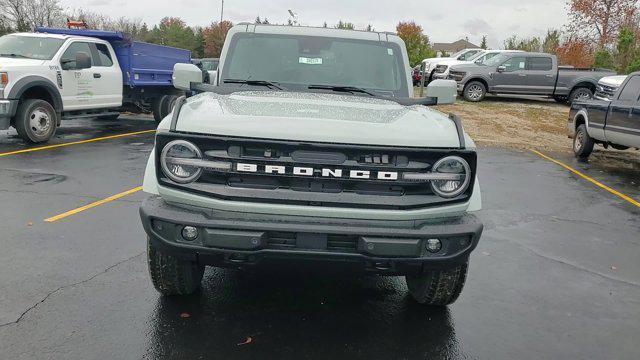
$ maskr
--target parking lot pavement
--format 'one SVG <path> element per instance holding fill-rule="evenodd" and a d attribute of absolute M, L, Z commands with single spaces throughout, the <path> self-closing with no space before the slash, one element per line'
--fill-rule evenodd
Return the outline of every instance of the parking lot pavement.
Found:
<path fill-rule="evenodd" d="M 281 269 L 244 272 L 207 269 L 202 292 L 185 299 L 161 299 L 151 286 L 146 270 L 145 240 L 136 208 L 144 196 L 140 191 L 53 222 L 43 222 L 46 218 L 138 186 L 154 137 L 150 132 L 112 139 L 0 157 L 0 194 L 3 235 L 0 242 L 0 357 L 9 359 L 198 358 L 208 359 L 303 358 L 367 358 L 412 359 L 416 358 L 619 359 L 640 359 L 636 333 L 640 332 L 640 271 L 639 252 L 640 208 L 532 153 L 485 148 L 480 151 L 480 179 L 483 191 L 485 232 L 472 258 L 466 287 L 457 303 L 446 309 L 425 309 L 408 298 L 403 280 L 395 278 L 362 278 L 355 275 Z M 569 164 L 638 200 L 637 173 L 610 174 L 594 165 Z M 126 120 L 102 130 L 109 135 L 153 128 L 153 122 Z M 62 132 L 69 138 L 89 138 L 103 134 L 82 131 L 102 127 L 99 122 L 85 120 Z M 0 139 L 4 152 L 23 146 L 3 134 Z"/>

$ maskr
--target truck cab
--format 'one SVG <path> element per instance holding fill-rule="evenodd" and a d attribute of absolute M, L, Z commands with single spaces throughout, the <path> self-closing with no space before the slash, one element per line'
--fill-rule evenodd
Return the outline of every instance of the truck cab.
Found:
<path fill-rule="evenodd" d="M 46 142 L 53 136 L 62 119 L 85 117 L 117 118 L 121 111 L 154 112 L 158 121 L 167 114 L 169 110 L 161 108 L 160 100 L 169 101 L 164 95 L 178 95 L 171 83 L 171 73 L 174 63 L 190 61 L 190 53 L 185 50 L 128 41 L 124 34 L 117 32 L 71 29 L 37 28 L 36 32 L 11 34 L 0 37 L 0 130 L 13 126 L 25 141 L 35 143 Z M 140 67 L 133 67 L 138 59 L 150 55 L 163 55 L 164 63 L 155 63 Z M 134 46 L 141 51 L 129 51 Z"/>

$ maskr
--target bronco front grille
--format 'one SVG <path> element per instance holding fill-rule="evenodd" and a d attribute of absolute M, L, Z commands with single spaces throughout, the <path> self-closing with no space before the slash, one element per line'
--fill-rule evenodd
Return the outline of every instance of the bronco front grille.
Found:
<path fill-rule="evenodd" d="M 327 143 L 308 143 L 180 134 L 181 133 L 158 133 L 156 140 L 156 165 L 158 180 L 161 185 L 210 197 L 226 200 L 247 202 L 352 208 L 385 209 L 407 210 L 467 201 L 471 195 L 476 165 L 476 155 L 474 151 L 454 149 L 432 149 L 385 147 L 335 144 Z M 205 171 L 195 183 L 178 184 L 165 177 L 159 164 L 161 151 L 168 142 L 184 138 L 199 147 L 206 161 L 219 161 L 233 164 L 231 171 Z M 419 173 L 428 171 L 437 160 L 448 155 L 457 155 L 466 159 L 472 170 L 472 182 L 466 192 L 453 199 L 444 199 L 432 193 L 429 183 L 402 180 L 401 174 L 405 172 Z M 294 173 L 293 169 L 298 169 L 298 174 Z"/>

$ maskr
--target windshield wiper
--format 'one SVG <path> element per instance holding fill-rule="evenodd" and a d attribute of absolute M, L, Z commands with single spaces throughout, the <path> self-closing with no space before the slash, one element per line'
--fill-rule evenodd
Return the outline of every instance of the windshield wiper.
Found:
<path fill-rule="evenodd" d="M 313 89 L 330 90 L 338 92 L 347 92 L 354 93 L 354 92 L 366 94 L 377 98 L 381 97 L 380 95 L 373 93 L 362 88 L 349 86 L 327 85 L 309 85 L 307 89 Z"/>
<path fill-rule="evenodd" d="M 244 84 L 252 86 L 263 86 L 276 89 L 279 90 L 287 90 L 281 86 L 277 83 L 263 80 L 254 80 L 232 79 L 225 79 L 224 78 L 223 83 L 238 84 Z"/>
<path fill-rule="evenodd" d="M 6 57 L 23 58 L 29 58 L 29 59 L 31 58 L 23 55 L 12 53 L 6 54 L 2 53 L 4 54 L 0 54 L 0 57 Z"/>

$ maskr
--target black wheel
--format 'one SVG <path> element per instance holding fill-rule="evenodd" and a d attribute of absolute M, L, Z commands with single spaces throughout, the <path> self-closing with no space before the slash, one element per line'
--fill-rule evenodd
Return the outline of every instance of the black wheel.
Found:
<path fill-rule="evenodd" d="M 557 102 L 563 104 L 567 103 L 568 97 L 566 96 L 562 96 L 556 95 L 552 98 Z"/>
<path fill-rule="evenodd" d="M 152 103 L 152 111 L 154 118 L 154 119 L 158 124 L 164 117 L 163 115 L 162 117 L 163 111 L 163 107 L 167 97 L 167 95 L 163 95 L 155 98 Z"/>
<path fill-rule="evenodd" d="M 176 102 L 178 98 L 178 96 L 174 95 L 166 95 L 166 97 L 162 105 L 162 111 L 161 109 L 162 118 L 166 117 L 168 115 L 172 112 Z"/>
<path fill-rule="evenodd" d="M 572 102 L 578 101 L 589 100 L 593 98 L 593 93 L 591 89 L 584 87 L 579 87 L 571 91 L 569 98 L 569 103 L 574 103 Z"/>
<path fill-rule="evenodd" d="M 483 83 L 477 81 L 473 81 L 469 83 L 464 87 L 463 95 L 465 100 L 472 102 L 477 102 L 481 101 L 485 98 L 487 89 Z"/>
<path fill-rule="evenodd" d="M 48 141 L 55 133 L 57 126 L 58 116 L 51 104 L 46 101 L 37 99 L 27 99 L 20 104 L 16 113 L 14 125 L 20 137 L 24 140 L 31 143 L 40 143 Z"/>
<path fill-rule="evenodd" d="M 148 245 L 147 250 L 148 266 L 151 279 L 153 284 L 157 291 L 164 295 L 188 295 L 193 293 L 199 289 L 204 272 L 204 267 L 194 262 L 181 260 L 173 256 L 163 253 L 153 245 L 149 239 L 147 239 Z"/>
<path fill-rule="evenodd" d="M 416 276 L 406 276 L 405 278 L 410 293 L 417 302 L 424 305 L 441 306 L 449 305 L 455 302 L 459 296 L 463 288 L 467 273 L 468 263 L 449 270 L 435 270 Z"/>
<path fill-rule="evenodd" d="M 575 155 L 578 159 L 583 161 L 587 160 L 589 156 L 592 152 L 594 147 L 594 141 L 589 135 L 585 124 L 580 124 L 576 130 L 573 141 L 573 150 Z"/>

